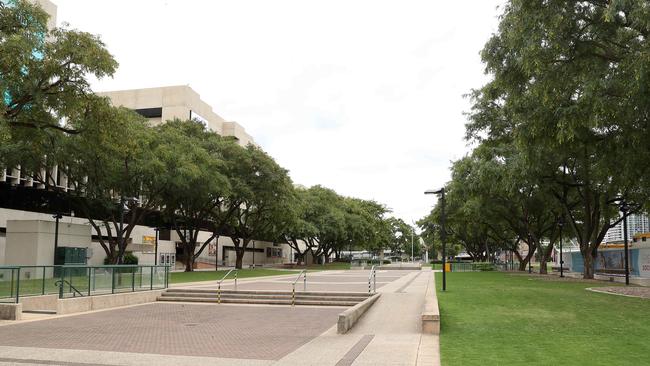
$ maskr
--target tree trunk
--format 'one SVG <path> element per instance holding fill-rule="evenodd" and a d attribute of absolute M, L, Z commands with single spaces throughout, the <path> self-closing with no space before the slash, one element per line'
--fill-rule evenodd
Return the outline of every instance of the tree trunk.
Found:
<path fill-rule="evenodd" d="M 245 252 L 245 248 L 237 248 L 236 246 L 235 250 L 236 254 L 236 260 L 235 267 L 238 269 L 242 269 L 243 263 L 243 259 Z"/>
<path fill-rule="evenodd" d="M 545 250 L 540 251 L 540 274 L 546 274 L 548 273 L 547 264 L 548 259 L 553 249 L 553 245 L 551 242 Z"/>
<path fill-rule="evenodd" d="M 189 243 L 183 243 L 184 245 L 183 251 L 184 255 L 183 261 L 185 265 L 185 272 L 192 272 L 193 270 L 194 261 L 193 250 L 190 249 L 194 246 Z"/>
<path fill-rule="evenodd" d="M 534 255 L 535 251 L 536 248 L 531 248 L 530 244 L 529 247 L 527 255 L 520 262 L 519 267 L 519 271 L 526 271 L 526 268 L 529 264 L 531 260 Z"/>
<path fill-rule="evenodd" d="M 582 252 L 583 256 L 584 265 L 583 278 L 586 279 L 593 279 L 594 277 L 594 259 L 595 259 L 592 255 L 590 250 L 586 254 Z"/>

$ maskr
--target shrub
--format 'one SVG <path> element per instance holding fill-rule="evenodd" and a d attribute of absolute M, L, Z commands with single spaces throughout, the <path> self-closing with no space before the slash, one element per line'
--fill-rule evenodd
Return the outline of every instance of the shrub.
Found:
<path fill-rule="evenodd" d="M 139 258 L 129 251 L 128 250 L 125 254 L 123 262 L 123 264 L 128 265 L 137 265 L 139 262 Z"/>

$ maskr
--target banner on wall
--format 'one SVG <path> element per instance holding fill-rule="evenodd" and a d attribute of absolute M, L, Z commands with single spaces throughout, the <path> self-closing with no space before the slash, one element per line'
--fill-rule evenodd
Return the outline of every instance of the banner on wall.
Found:
<path fill-rule="evenodd" d="M 622 270 L 625 268 L 624 261 L 624 251 L 599 251 L 596 263 L 596 269 L 611 269 Z"/>
<path fill-rule="evenodd" d="M 216 255 L 217 251 L 217 245 L 215 244 L 208 244 L 208 255 L 212 256 Z"/>
<path fill-rule="evenodd" d="M 639 265 L 640 273 L 641 277 L 646 277 L 650 278 L 650 249 L 641 249 L 639 252 Z"/>

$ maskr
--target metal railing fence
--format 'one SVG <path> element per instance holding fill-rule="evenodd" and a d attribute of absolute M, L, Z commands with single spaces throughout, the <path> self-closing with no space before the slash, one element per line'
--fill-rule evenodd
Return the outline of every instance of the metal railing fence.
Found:
<path fill-rule="evenodd" d="M 295 306 L 296 295 L 295 294 L 296 292 L 295 287 L 296 289 L 296 284 L 300 279 L 302 276 L 303 280 L 303 291 L 306 291 L 307 285 L 307 270 L 305 269 L 300 272 L 297 277 L 292 284 L 292 306 Z"/>
<path fill-rule="evenodd" d="M 234 271 L 234 288 L 236 292 L 237 290 L 237 285 L 238 271 L 235 267 L 235 269 L 230 269 L 218 282 L 218 287 L 217 292 L 218 302 L 220 305 L 221 301 L 221 285 L 224 280 L 230 275 L 230 273 Z"/>
<path fill-rule="evenodd" d="M 368 279 L 368 292 L 369 296 L 372 293 L 376 293 L 376 267 L 373 265 L 370 271 L 370 273 Z"/>
<path fill-rule="evenodd" d="M 0 302 L 19 303 L 20 297 L 56 294 L 61 298 L 142 291 L 167 288 L 169 284 L 169 267 L 162 265 L 103 265 L 97 266 L 75 265 L 50 265 L 40 266 L 28 265 L 26 266 L 0 266 Z"/>

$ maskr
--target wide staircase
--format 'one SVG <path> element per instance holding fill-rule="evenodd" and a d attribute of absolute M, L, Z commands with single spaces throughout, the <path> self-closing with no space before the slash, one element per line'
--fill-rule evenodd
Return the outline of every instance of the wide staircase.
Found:
<path fill-rule="evenodd" d="M 192 302 L 211 303 L 267 304 L 272 305 L 303 305 L 326 306 L 353 306 L 368 298 L 369 294 L 362 292 L 325 292 L 303 291 L 276 291 L 254 290 L 237 290 L 197 289 L 169 288 L 158 297 L 158 301 Z"/>

